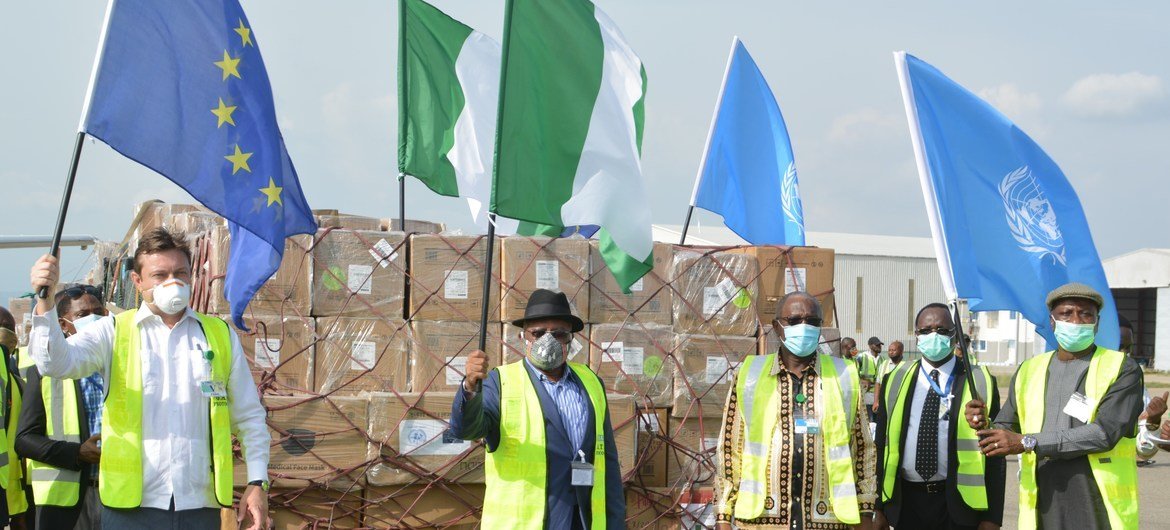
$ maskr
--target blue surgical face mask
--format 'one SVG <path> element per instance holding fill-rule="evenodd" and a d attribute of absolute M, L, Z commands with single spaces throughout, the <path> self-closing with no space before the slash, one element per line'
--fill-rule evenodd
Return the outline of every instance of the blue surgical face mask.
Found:
<path fill-rule="evenodd" d="M 800 357 L 807 357 L 811 355 L 816 351 L 820 338 L 820 328 L 806 324 L 800 324 L 793 326 L 783 326 L 784 338 L 783 344 L 786 350 Z"/>
<path fill-rule="evenodd" d="M 1054 333 L 1058 343 L 1065 351 L 1072 352 L 1078 352 L 1083 351 L 1090 347 L 1095 341 L 1096 329 L 1096 324 L 1076 324 L 1053 319 L 1054 321 Z"/>
<path fill-rule="evenodd" d="M 952 353 L 951 337 L 932 332 L 932 333 L 917 336 L 918 343 L 918 347 L 924 358 L 930 361 L 935 362 L 942 360 Z"/>

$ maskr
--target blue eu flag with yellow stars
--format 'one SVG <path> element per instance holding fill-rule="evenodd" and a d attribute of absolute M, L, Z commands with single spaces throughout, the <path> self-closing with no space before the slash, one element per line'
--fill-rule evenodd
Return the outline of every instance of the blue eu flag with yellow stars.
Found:
<path fill-rule="evenodd" d="M 112 5 L 82 129 L 128 157 L 160 173 L 189 192 L 197 200 L 229 221 L 231 248 L 224 288 L 236 325 L 243 329 L 242 314 L 257 290 L 279 268 L 287 236 L 316 232 L 317 224 L 306 201 L 277 124 L 271 87 L 254 32 L 237 0 L 119 0 Z"/>

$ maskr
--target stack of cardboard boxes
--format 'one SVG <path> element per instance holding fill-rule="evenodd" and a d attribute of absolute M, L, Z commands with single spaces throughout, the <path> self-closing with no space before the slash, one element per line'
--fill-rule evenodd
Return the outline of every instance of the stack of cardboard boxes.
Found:
<path fill-rule="evenodd" d="M 714 463 L 725 400 L 744 357 L 778 348 L 770 331 L 777 302 L 788 292 L 805 289 L 821 299 L 829 327 L 833 315 L 833 250 L 810 248 L 750 247 L 714 249 L 655 244 L 653 270 L 624 294 L 602 261 L 596 242 L 579 238 L 511 237 L 498 239 L 489 257 L 484 236 L 449 235 L 424 222 L 407 223 L 408 234 L 389 221 L 320 210 L 318 234 L 289 238 L 280 269 L 250 303 L 240 337 L 267 405 L 273 438 L 271 473 L 274 483 L 273 509 L 290 528 L 331 519 L 333 527 L 473 527 L 483 500 L 483 445 L 454 439 L 448 430 L 452 402 L 463 380 L 467 354 L 479 347 L 480 315 L 487 308 L 486 352 L 493 366 L 522 359 L 526 346 L 512 321 L 523 317 L 528 296 L 538 287 L 564 292 L 587 328 L 575 337 L 568 360 L 588 364 L 603 379 L 625 479 L 630 483 L 631 527 L 674 528 L 693 511 L 701 518 L 718 467 Z M 197 309 L 226 316 L 230 311 L 221 289 L 230 245 L 223 222 L 199 208 L 153 203 L 142 217 L 152 224 L 196 231 Z M 485 267 L 490 262 L 493 270 L 486 299 L 483 291 Z"/>

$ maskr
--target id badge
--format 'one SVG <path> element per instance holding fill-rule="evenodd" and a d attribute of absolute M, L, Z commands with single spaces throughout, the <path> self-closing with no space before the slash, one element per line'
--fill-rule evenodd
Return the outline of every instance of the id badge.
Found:
<path fill-rule="evenodd" d="M 951 407 L 953 396 L 949 395 L 941 398 L 939 413 L 939 420 L 944 422 L 949 421 L 949 414 Z"/>
<path fill-rule="evenodd" d="M 795 416 L 795 434 L 810 434 L 814 435 L 819 434 L 819 420 L 814 417 L 806 417 L 803 411 L 798 411 Z"/>
<path fill-rule="evenodd" d="M 205 380 L 199 383 L 199 387 L 202 394 L 206 397 L 211 398 L 215 397 L 222 398 L 227 397 L 227 393 L 225 385 L 222 382 Z"/>
<path fill-rule="evenodd" d="M 583 452 L 577 451 L 580 456 L 580 460 L 575 460 L 571 461 L 571 486 L 590 487 L 594 486 L 594 469 L 592 465 L 585 461 L 585 457 Z"/>
<path fill-rule="evenodd" d="M 1079 392 L 1074 392 L 1066 404 L 1063 410 L 1064 413 L 1084 423 L 1089 423 L 1090 417 L 1090 410 L 1089 401 L 1087 397 Z"/>

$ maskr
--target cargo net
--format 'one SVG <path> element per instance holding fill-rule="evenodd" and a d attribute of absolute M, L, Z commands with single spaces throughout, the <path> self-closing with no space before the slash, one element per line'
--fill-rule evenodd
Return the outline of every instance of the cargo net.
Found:
<path fill-rule="evenodd" d="M 478 347 L 482 304 L 489 306 L 485 350 L 492 366 L 521 360 L 526 349 L 519 328 L 508 323 L 522 317 L 528 297 L 537 287 L 563 291 L 586 326 L 570 345 L 569 360 L 589 365 L 605 384 L 625 490 L 628 528 L 714 527 L 712 487 L 719 467 L 714 463 L 725 399 L 743 358 L 779 348 L 770 326 L 777 301 L 789 290 L 807 290 L 821 300 L 829 329 L 833 321 L 832 250 L 797 247 L 696 247 L 655 244 L 653 270 L 624 295 L 600 257 L 596 241 L 578 238 L 500 237 L 490 258 L 485 236 L 393 232 L 350 222 L 324 222 L 317 235 L 289 238 L 280 270 L 257 293 L 246 313 L 247 331 L 237 330 L 267 410 L 272 440 L 269 474 L 273 485 L 270 504 L 278 528 L 477 528 L 484 498 L 484 445 L 455 438 L 448 429 L 453 399 L 460 388 L 467 355 Z M 195 309 L 230 319 L 222 288 L 229 244 L 225 228 L 215 224 L 194 237 Z M 244 460 L 237 455 L 235 482 L 238 496 L 246 482 Z M 826 328 L 823 351 L 835 350 L 839 335 Z M 491 294 L 484 300 L 483 275 L 492 259 Z"/>

